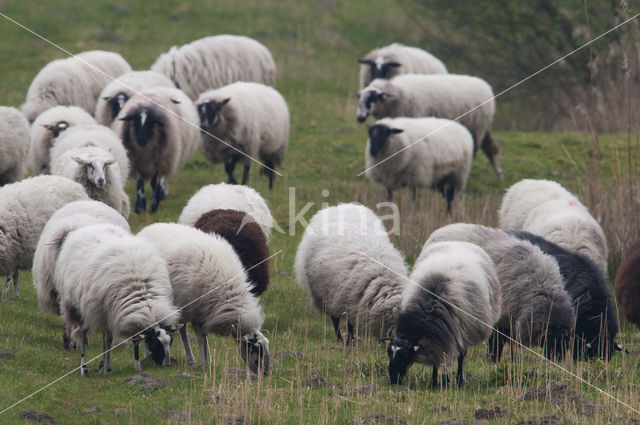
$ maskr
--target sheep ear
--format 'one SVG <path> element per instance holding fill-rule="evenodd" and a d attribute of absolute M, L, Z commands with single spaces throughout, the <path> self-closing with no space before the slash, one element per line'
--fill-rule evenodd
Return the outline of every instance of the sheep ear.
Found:
<path fill-rule="evenodd" d="M 392 99 L 390 98 L 396 97 L 392 94 L 384 92 L 380 92 L 377 96 L 378 99 L 383 100 Z"/>
<path fill-rule="evenodd" d="M 42 124 L 42 126 L 46 129 L 50 131 L 53 131 L 55 128 L 56 127 L 48 124 Z"/>
<path fill-rule="evenodd" d="M 366 65 L 372 65 L 374 61 L 362 58 L 360 59 L 358 59 L 358 63 Z"/>
<path fill-rule="evenodd" d="M 402 129 L 395 128 L 391 128 L 390 131 L 391 134 L 398 134 L 404 132 L 404 130 Z"/>
<path fill-rule="evenodd" d="M 225 99 L 224 99 L 217 104 L 219 105 L 217 106 L 222 107 L 228 103 L 231 99 L 230 97 Z"/>
<path fill-rule="evenodd" d="M 176 104 L 180 104 L 181 102 L 181 101 L 174 99 L 170 99 L 172 103 Z"/>
<path fill-rule="evenodd" d="M 129 121 L 133 120 L 137 117 L 137 113 L 135 112 L 132 113 L 124 117 L 120 118 L 119 119 L 119 120 L 124 121 Z"/>
<path fill-rule="evenodd" d="M 361 96 L 361 91 L 359 90 L 354 93 L 357 98 L 360 98 Z"/>
<path fill-rule="evenodd" d="M 116 160 L 113 158 L 105 160 L 105 165 L 107 165 L 108 166 L 114 164 Z"/>
<path fill-rule="evenodd" d="M 109 96 L 105 96 L 101 98 L 106 101 L 110 101 L 111 99 L 111 97 Z"/>
<path fill-rule="evenodd" d="M 134 342 L 144 340 L 145 338 L 144 334 L 139 333 L 131 338 L 132 341 Z"/>
<path fill-rule="evenodd" d="M 72 156 L 71 159 L 75 161 L 77 163 L 81 165 L 85 165 L 85 160 L 83 158 L 75 156 Z"/>
<path fill-rule="evenodd" d="M 393 338 L 377 338 L 378 343 L 379 342 L 383 342 L 384 343 L 389 342 L 393 340 Z"/>
<path fill-rule="evenodd" d="M 414 346 L 413 349 L 414 353 L 426 356 L 430 355 L 430 353 L 426 350 L 419 346 Z"/>
<path fill-rule="evenodd" d="M 388 62 L 385 64 L 391 67 L 400 67 L 401 65 L 400 63 L 393 61 L 389 62 Z"/>
<path fill-rule="evenodd" d="M 629 351 L 623 347 L 623 346 L 618 343 L 615 343 L 614 347 L 615 349 L 615 351 L 623 351 L 627 354 L 629 354 Z"/>

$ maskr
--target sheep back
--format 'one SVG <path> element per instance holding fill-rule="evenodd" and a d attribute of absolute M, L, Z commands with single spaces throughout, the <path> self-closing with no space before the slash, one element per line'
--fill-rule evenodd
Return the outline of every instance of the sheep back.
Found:
<path fill-rule="evenodd" d="M 0 186 L 21 180 L 26 174 L 27 168 L 27 157 L 30 143 L 29 128 L 29 123 L 23 114 L 15 108 L 11 107 L 0 106 Z"/>

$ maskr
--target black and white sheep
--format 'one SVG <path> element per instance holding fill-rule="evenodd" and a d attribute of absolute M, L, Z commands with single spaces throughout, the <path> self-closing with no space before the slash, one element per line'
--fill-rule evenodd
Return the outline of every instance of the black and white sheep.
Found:
<path fill-rule="evenodd" d="M 9 290 L 11 278 L 13 278 L 14 292 L 18 296 L 18 269 L 31 269 L 35 250 L 41 233 L 47 222 L 57 209 L 70 202 L 89 199 L 83 187 L 78 183 L 66 178 L 58 176 L 37 176 L 3 186 L 0 190 L 0 276 L 8 276 L 3 290 L 3 297 L 7 296 Z"/>
<path fill-rule="evenodd" d="M 251 162 L 261 160 L 264 164 L 264 170 L 269 179 L 269 188 L 272 188 L 275 169 L 283 160 L 288 146 L 290 119 L 286 102 L 280 93 L 271 87 L 262 84 L 249 82 L 237 82 L 226 86 L 200 94 L 196 103 L 203 132 L 200 150 L 203 155 L 212 162 L 224 162 L 229 183 L 237 183 L 233 175 L 237 161 L 244 165 L 242 184 L 247 184 Z"/>
<path fill-rule="evenodd" d="M 473 137 L 474 145 L 474 154 L 480 146 L 491 163 L 497 175 L 502 179 L 503 172 L 496 159 L 500 149 L 496 140 L 491 137 L 490 129 L 495 109 L 494 95 L 491 86 L 485 81 L 474 76 L 448 74 L 438 75 L 404 74 L 389 80 L 377 79 L 358 92 L 360 98 L 357 113 L 357 121 L 364 122 L 370 113 L 377 119 L 385 117 L 436 117 L 456 120 L 467 128 Z"/>
<path fill-rule="evenodd" d="M 113 125 L 114 130 L 121 140 L 128 153 L 132 168 L 137 178 L 137 192 L 134 210 L 137 214 L 146 209 L 146 199 L 144 191 L 144 181 L 150 180 L 153 193 L 151 212 L 157 211 L 158 205 L 167 195 L 167 181 L 191 156 L 200 142 L 200 131 L 197 111 L 191 100 L 179 89 L 165 87 L 157 87 L 133 96 L 124 106 Z"/>
<path fill-rule="evenodd" d="M 571 298 L 564 286 L 564 282 L 557 263 L 553 257 L 545 254 L 537 247 L 526 241 L 520 240 L 501 230 L 478 225 L 458 223 L 440 228 L 432 233 L 426 244 L 444 241 L 463 241 L 473 243 L 484 249 L 496 265 L 496 272 L 501 284 L 502 298 L 502 315 L 495 328 L 501 333 L 494 332 L 490 340 L 490 347 L 492 359 L 499 362 L 503 347 L 508 337 L 527 345 L 538 345 L 543 347 L 547 358 L 563 358 L 575 323 L 575 312 Z"/>
<path fill-rule="evenodd" d="M 173 223 L 157 223 L 146 227 L 137 235 L 141 238 L 148 240 L 156 246 L 167 263 L 172 286 L 175 305 L 181 309 L 181 320 L 184 324 L 191 322 L 196 334 L 200 351 L 200 360 L 202 364 L 208 364 L 207 345 L 207 333 L 213 333 L 223 336 L 230 335 L 235 337 L 238 343 L 241 356 L 253 372 L 261 370 L 267 375 L 269 368 L 269 342 L 261 331 L 264 315 L 256 297 L 250 291 L 251 287 L 239 258 L 229 243 L 221 236 L 209 234 L 187 226 Z M 186 325 L 180 329 L 189 365 L 194 364 L 195 360 L 187 338 Z"/>
<path fill-rule="evenodd" d="M 69 203 L 57 210 L 47 222 L 43 229 L 34 252 L 32 272 L 39 305 L 43 311 L 59 315 L 60 311 L 58 296 L 59 290 L 54 278 L 55 265 L 65 238 L 70 232 L 84 226 L 102 223 L 110 223 L 121 227 L 127 231 L 131 231 L 128 223 L 119 212 L 101 202 L 91 200 L 89 201 L 78 201 Z M 68 329 L 65 328 L 63 334 L 63 348 L 67 349 L 73 346 Z"/>
<path fill-rule="evenodd" d="M 48 174 L 50 171 L 49 167 L 50 161 L 50 150 L 53 146 L 57 137 L 64 131 L 71 127 L 78 125 L 89 125 L 96 124 L 95 120 L 90 114 L 80 107 L 74 106 L 55 106 L 43 112 L 36 118 L 31 127 L 30 132 L 31 143 L 29 150 L 29 165 L 35 174 Z"/>
<path fill-rule="evenodd" d="M 156 364 L 165 366 L 170 364 L 170 346 L 172 339 L 170 334 L 179 318 L 179 312 L 172 302 L 173 294 L 166 263 L 152 244 L 140 238 L 135 237 L 121 227 L 110 224 L 95 224 L 82 227 L 69 233 L 62 244 L 55 267 L 54 278 L 59 289 L 60 310 L 65 326 L 72 330 L 71 337 L 81 346 L 81 376 L 88 376 L 88 370 L 85 357 L 85 343 L 87 334 L 102 329 L 103 333 L 103 350 L 100 372 L 110 373 L 110 353 L 113 335 L 132 338 L 134 345 L 134 368 L 140 371 L 139 342 L 144 340 L 146 350 Z"/>
<path fill-rule="evenodd" d="M 30 143 L 29 124 L 25 117 L 17 108 L 0 106 L 0 186 L 21 180 L 26 174 L 27 168 L 27 157 Z"/>
<path fill-rule="evenodd" d="M 627 251 L 624 256 L 617 271 L 614 283 L 614 289 L 617 301 L 623 316 L 630 322 L 640 327 L 640 241 L 636 241 Z"/>
<path fill-rule="evenodd" d="M 530 242 L 542 250 L 546 254 L 551 256 L 557 261 L 564 283 L 565 289 L 572 298 L 576 314 L 573 350 L 574 359 L 599 357 L 608 360 L 619 347 L 614 341 L 619 329 L 617 321 L 615 303 L 606 278 L 601 269 L 586 256 L 580 253 L 568 250 L 539 236 L 528 232 L 508 230 L 507 233 L 523 240 Z"/>
<path fill-rule="evenodd" d="M 389 357 L 389 377 L 392 384 L 400 384 L 411 365 L 415 362 L 433 365 L 432 386 L 437 387 L 438 366 L 448 359 L 457 358 L 458 364 L 456 383 L 460 386 L 464 384 L 463 369 L 467 348 L 483 343 L 489 338 L 494 325 L 501 316 L 501 290 L 493 261 L 482 249 L 471 243 L 450 241 L 425 245 L 412 270 L 410 281 L 403 294 L 402 306 L 395 325 L 394 338 L 388 339 L 387 353 Z"/>
<path fill-rule="evenodd" d="M 400 74 L 445 74 L 448 72 L 446 66 L 436 57 L 430 53 L 420 48 L 405 45 L 398 43 L 393 43 L 389 45 L 375 49 L 357 61 L 361 64 L 359 76 L 359 89 L 366 87 L 372 81 L 379 78 L 384 79 L 390 79 Z"/>
<path fill-rule="evenodd" d="M 129 64 L 117 53 L 99 50 L 82 52 L 67 58 L 54 60 L 41 69 L 33 80 L 28 90 L 25 102 L 22 106 L 22 111 L 30 122 L 34 121 L 39 114 L 48 109 L 57 105 L 78 106 L 86 110 L 89 114 L 93 115 L 98 96 L 104 87 L 113 79 L 124 73 L 131 71 Z"/>
<path fill-rule="evenodd" d="M 426 187 L 440 191 L 447 201 L 447 212 L 451 211 L 451 204 L 455 196 L 464 191 L 471 166 L 473 151 L 472 137 L 465 127 L 453 121 L 436 118 L 383 118 L 368 128 L 369 138 L 366 145 L 365 158 L 366 175 L 370 180 L 380 183 L 386 187 L 388 200 L 392 201 L 392 190 L 407 186 L 412 189 L 415 201 L 417 187 Z"/>
<path fill-rule="evenodd" d="M 175 46 L 159 57 L 151 67 L 151 70 L 162 73 L 168 77 L 194 101 L 204 91 L 215 89 L 239 81 L 256 82 L 272 86 L 275 82 L 276 66 L 271 53 L 264 45 L 253 39 L 245 36 L 229 35 L 217 35 L 205 37 L 179 47 Z"/>
<path fill-rule="evenodd" d="M 295 263 L 296 280 L 299 286 L 310 295 L 315 308 L 331 317 L 337 339 L 342 340 L 339 325 L 341 318 L 345 318 L 348 325 L 348 343 L 353 339 L 354 329 L 359 329 L 366 335 L 389 336 L 401 305 L 402 293 L 407 283 L 407 268 L 402 255 L 392 244 L 380 219 L 368 208 L 355 204 L 342 204 L 323 209 L 316 213 L 305 230 L 297 251 Z"/>
<path fill-rule="evenodd" d="M 154 87 L 175 87 L 174 83 L 164 75 L 154 71 L 132 71 L 119 76 L 104 87 L 97 100 L 95 111 L 95 118 L 98 123 L 107 126 L 111 125 L 128 99 L 132 97 L 139 92 Z"/>

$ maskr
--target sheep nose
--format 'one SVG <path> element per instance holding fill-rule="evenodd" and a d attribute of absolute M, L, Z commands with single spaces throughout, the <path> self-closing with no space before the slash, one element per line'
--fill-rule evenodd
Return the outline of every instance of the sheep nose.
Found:
<path fill-rule="evenodd" d="M 358 115 L 357 117 L 357 121 L 361 123 L 365 121 L 367 117 L 366 116 Z"/>
<path fill-rule="evenodd" d="M 100 188 L 102 188 L 105 184 L 105 179 L 103 178 L 98 178 L 97 182 L 97 186 Z"/>

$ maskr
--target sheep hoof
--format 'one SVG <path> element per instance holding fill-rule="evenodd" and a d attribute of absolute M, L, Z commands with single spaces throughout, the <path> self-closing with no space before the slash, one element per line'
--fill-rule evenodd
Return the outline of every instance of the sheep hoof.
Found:
<path fill-rule="evenodd" d="M 137 200 L 136 201 L 134 211 L 137 215 L 138 214 L 142 211 L 146 211 L 146 199 L 142 198 L 141 198 Z"/>

